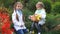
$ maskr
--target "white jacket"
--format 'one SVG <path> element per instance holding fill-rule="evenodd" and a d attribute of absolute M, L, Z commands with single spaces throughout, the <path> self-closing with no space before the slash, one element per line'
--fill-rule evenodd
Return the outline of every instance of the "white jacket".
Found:
<path fill-rule="evenodd" d="M 37 23 L 41 25 L 45 24 L 46 19 L 45 21 L 46 15 L 45 9 L 41 8 L 43 9 L 37 10 L 36 10 L 35 14 L 40 14 L 41 16 L 41 20 Z"/>
<path fill-rule="evenodd" d="M 26 29 L 26 28 L 23 21 L 22 16 L 23 18 L 22 12 L 21 14 L 17 11 L 14 10 L 13 14 L 12 15 L 12 19 L 14 26 L 15 29 L 18 30 L 22 29 Z M 16 17 L 16 13 L 18 15 L 19 21 L 17 21 Z M 23 27 L 20 26 L 23 25 Z"/>

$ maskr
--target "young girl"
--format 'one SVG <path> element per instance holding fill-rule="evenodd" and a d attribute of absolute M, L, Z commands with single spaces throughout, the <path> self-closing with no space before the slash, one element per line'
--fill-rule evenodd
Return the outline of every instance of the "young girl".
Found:
<path fill-rule="evenodd" d="M 11 29 L 10 28 L 11 23 L 9 15 L 6 9 L 7 8 L 0 8 L 0 30 L 2 34 L 13 34 Z"/>
<path fill-rule="evenodd" d="M 31 16 L 30 17 L 33 22 L 34 20 L 34 23 L 32 23 L 30 31 L 31 34 L 32 32 L 34 27 L 36 27 L 36 28 L 38 32 L 38 34 L 41 34 L 41 26 L 45 23 L 46 13 L 44 8 L 44 4 L 42 2 L 38 2 L 36 5 L 36 9 L 37 9 L 34 15 L 33 17 L 33 15 Z"/>
<path fill-rule="evenodd" d="M 22 3 L 18 2 L 17 1 L 14 5 L 14 11 L 12 15 L 12 19 L 14 26 L 15 29 L 17 34 L 23 34 L 27 32 L 27 30 L 25 26 L 25 24 L 23 20 L 23 15 L 22 10 L 23 6 Z"/>

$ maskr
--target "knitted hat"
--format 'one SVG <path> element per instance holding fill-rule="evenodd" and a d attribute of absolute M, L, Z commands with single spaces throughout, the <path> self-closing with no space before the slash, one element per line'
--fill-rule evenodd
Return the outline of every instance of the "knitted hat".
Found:
<path fill-rule="evenodd" d="M 43 3 L 44 2 L 38 2 L 37 4 L 43 5 L 41 6 L 44 7 L 45 7 Z"/>

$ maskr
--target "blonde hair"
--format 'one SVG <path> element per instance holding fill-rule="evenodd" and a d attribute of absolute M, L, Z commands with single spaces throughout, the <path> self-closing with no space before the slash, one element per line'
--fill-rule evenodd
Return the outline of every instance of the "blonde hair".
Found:
<path fill-rule="evenodd" d="M 19 4 L 23 7 L 22 3 L 20 2 L 16 2 L 14 5 L 14 9 L 16 9 L 17 4 Z"/>
<path fill-rule="evenodd" d="M 44 2 L 40 2 L 36 3 L 39 4 L 44 8 L 45 7 L 43 3 Z"/>

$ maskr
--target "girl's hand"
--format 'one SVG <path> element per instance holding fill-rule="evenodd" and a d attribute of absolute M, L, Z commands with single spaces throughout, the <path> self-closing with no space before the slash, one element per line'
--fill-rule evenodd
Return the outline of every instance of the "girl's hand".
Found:
<path fill-rule="evenodd" d="M 21 27 L 25 26 L 23 25 L 19 26 Z"/>
<path fill-rule="evenodd" d="M 30 21 L 35 21 L 36 19 L 34 15 L 31 15 L 29 18 L 32 20 Z"/>
<path fill-rule="evenodd" d="M 27 18 L 31 19 L 32 15 L 28 15 L 30 16 Z"/>

